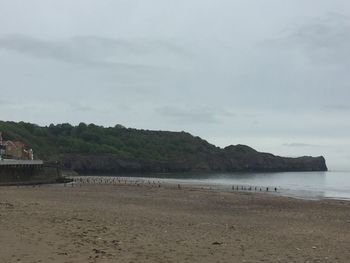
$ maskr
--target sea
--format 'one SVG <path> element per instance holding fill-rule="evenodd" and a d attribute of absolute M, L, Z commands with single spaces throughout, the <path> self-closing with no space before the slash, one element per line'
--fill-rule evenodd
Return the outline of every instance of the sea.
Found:
<path fill-rule="evenodd" d="M 128 176 L 128 180 L 137 181 L 142 181 L 166 183 L 187 186 L 228 191 L 251 191 L 268 193 L 297 198 L 318 200 L 321 199 L 331 199 L 346 200 L 350 201 L 350 171 L 328 171 L 326 172 L 287 172 L 265 173 L 196 173 L 170 174 L 151 174 L 139 176 Z"/>

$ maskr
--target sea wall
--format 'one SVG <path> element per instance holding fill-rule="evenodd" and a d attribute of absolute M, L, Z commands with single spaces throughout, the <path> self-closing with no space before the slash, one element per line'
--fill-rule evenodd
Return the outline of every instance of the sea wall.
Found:
<path fill-rule="evenodd" d="M 54 166 L 22 166 L 24 167 L 16 166 L 0 166 L 0 185 L 11 185 L 32 184 L 36 184 L 51 183 L 55 182 L 60 178 L 61 174 L 60 169 Z"/>

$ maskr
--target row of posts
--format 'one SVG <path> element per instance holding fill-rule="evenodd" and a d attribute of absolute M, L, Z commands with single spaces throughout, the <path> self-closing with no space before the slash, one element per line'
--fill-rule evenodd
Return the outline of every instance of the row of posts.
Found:
<path fill-rule="evenodd" d="M 122 184 L 126 185 L 127 184 L 131 185 L 130 184 L 138 186 L 146 185 L 154 187 L 161 187 L 161 183 L 160 181 L 150 180 L 129 180 L 125 178 L 116 177 L 112 177 L 108 178 L 104 177 L 99 178 L 95 177 L 80 177 L 76 178 L 72 178 L 73 182 L 69 184 L 73 187 L 75 183 L 80 185 L 83 184 Z M 278 188 L 276 187 L 266 187 L 256 186 L 236 185 L 232 185 L 232 191 L 244 191 L 267 192 L 278 192 Z M 181 185 L 179 183 L 176 188 L 181 189 Z M 67 186 L 67 182 L 63 185 Z"/>

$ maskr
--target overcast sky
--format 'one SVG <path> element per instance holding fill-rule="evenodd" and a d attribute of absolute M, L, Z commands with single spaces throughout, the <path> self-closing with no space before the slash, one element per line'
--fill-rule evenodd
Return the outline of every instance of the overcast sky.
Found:
<path fill-rule="evenodd" d="M 0 0 L 0 120 L 26 121 L 42 125 L 67 122 L 75 124 L 82 122 L 113 126 L 118 123 L 128 127 L 162 130 L 188 131 L 220 146 L 242 143 L 260 150 L 288 156 L 311 155 L 325 155 L 330 170 L 350 169 L 350 0 L 344 0 L 216 0 L 30 0 Z"/>

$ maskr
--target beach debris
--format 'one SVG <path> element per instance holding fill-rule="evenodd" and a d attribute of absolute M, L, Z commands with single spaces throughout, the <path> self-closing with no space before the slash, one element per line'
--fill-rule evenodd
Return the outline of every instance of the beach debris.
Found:
<path fill-rule="evenodd" d="M 2 206 L 8 209 L 13 209 L 14 207 L 15 206 L 11 203 L 7 202 L 0 202 L 0 206 Z"/>
<path fill-rule="evenodd" d="M 113 245 L 117 246 L 121 244 L 121 241 L 117 240 L 113 240 L 111 241 Z"/>
<path fill-rule="evenodd" d="M 233 225 L 230 226 L 226 225 L 227 228 L 231 230 L 236 230 L 235 226 Z"/>
<path fill-rule="evenodd" d="M 98 249 L 94 249 L 96 248 L 92 249 L 96 254 L 106 254 L 106 252 L 102 250 Z"/>
<path fill-rule="evenodd" d="M 224 243 L 222 242 L 216 241 L 211 244 L 213 245 L 222 245 Z"/>

